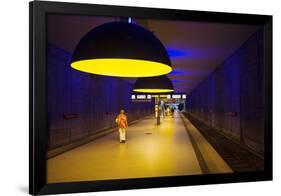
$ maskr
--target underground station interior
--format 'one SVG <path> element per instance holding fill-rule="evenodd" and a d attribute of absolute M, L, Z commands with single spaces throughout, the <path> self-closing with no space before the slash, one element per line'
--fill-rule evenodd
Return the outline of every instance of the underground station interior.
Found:
<path fill-rule="evenodd" d="M 47 183 L 153 177 L 260 171 L 264 168 L 264 124 L 263 31 L 259 25 L 213 23 L 127 18 L 65 15 L 49 14 L 47 18 L 48 30 L 47 37 L 48 107 L 48 128 Z M 120 110 L 124 110 L 128 123 L 126 130 L 126 143 L 120 143 L 116 118 Z"/>

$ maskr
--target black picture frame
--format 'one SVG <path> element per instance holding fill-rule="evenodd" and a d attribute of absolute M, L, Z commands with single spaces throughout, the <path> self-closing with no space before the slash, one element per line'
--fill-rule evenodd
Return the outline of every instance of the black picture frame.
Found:
<path fill-rule="evenodd" d="M 29 193 L 33 195 L 42 194 L 72 193 L 97 191 L 132 189 L 179 186 L 223 183 L 244 182 L 272 180 L 272 102 L 272 16 L 268 15 L 239 14 L 199 11 L 194 11 L 152 8 L 100 5 L 73 3 L 34 1 L 29 3 L 29 18 L 30 28 L 29 37 L 30 41 L 29 86 L 29 146 L 30 151 L 29 166 Z M 260 172 L 251 172 L 219 174 L 162 177 L 133 179 L 111 180 L 80 182 L 46 184 L 46 169 L 47 133 L 48 129 L 47 118 L 47 110 L 46 45 L 46 13 L 54 13 L 80 15 L 111 16 L 132 17 L 160 19 L 197 21 L 230 23 L 249 24 L 256 24 L 263 25 L 264 31 L 264 64 L 266 65 L 264 69 L 265 85 L 265 115 L 265 139 L 264 144 L 265 164 L 264 171 Z"/>

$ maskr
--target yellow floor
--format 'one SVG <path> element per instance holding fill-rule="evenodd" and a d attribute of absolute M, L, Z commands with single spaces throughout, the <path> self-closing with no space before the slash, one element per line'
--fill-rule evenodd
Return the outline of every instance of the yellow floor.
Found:
<path fill-rule="evenodd" d="M 127 130 L 127 143 L 119 143 L 118 132 L 110 134 L 94 141 L 52 158 L 47 161 L 47 179 L 48 183 L 81 181 L 113 179 L 151 177 L 170 176 L 183 175 L 202 174 L 201 170 L 190 140 L 183 124 L 183 122 L 178 114 L 175 114 L 175 118 L 168 117 L 162 121 L 161 125 L 157 126 L 155 118 L 152 116 L 130 126 Z"/>

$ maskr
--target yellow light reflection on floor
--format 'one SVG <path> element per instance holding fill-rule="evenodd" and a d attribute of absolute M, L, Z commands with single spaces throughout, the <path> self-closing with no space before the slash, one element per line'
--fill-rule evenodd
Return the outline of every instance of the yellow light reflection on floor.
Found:
<path fill-rule="evenodd" d="M 84 72 L 101 75 L 120 77 L 146 77 L 163 75 L 168 73 L 172 71 L 171 67 L 165 64 L 157 62 L 143 60 L 131 59 L 121 59 L 109 58 L 107 59 L 96 59 L 82 60 L 71 63 L 71 67 L 77 70 Z"/>
<path fill-rule="evenodd" d="M 95 140 L 89 143 L 76 148 L 57 156 L 47 160 L 47 183 L 72 182 L 98 180 L 119 179 L 153 177 L 188 175 L 195 175 L 202 174 L 190 137 L 187 133 L 182 120 L 176 111 L 173 117 L 166 117 L 161 119 L 161 124 L 157 127 L 155 118 L 152 116 L 145 118 L 129 126 L 126 133 L 127 139 L 126 143 L 119 143 L 118 131 Z M 207 141 L 200 134 L 198 130 L 187 121 L 190 131 L 195 138 L 201 152 L 211 173 L 228 173 L 232 172 L 225 162 Z"/>
<path fill-rule="evenodd" d="M 149 93 L 161 93 L 172 92 L 175 90 L 171 89 L 133 89 L 134 92 L 138 92 Z"/>
<path fill-rule="evenodd" d="M 118 132 L 105 136 L 86 144 L 50 159 L 47 162 L 47 183 L 83 181 L 134 178 L 167 176 L 184 175 L 190 175 L 201 174 L 201 170 L 189 138 L 186 132 L 182 121 L 179 117 L 171 118 L 166 117 L 158 127 L 154 117 L 150 116 L 128 127 L 126 135 L 127 139 L 126 143 L 119 143 Z"/>

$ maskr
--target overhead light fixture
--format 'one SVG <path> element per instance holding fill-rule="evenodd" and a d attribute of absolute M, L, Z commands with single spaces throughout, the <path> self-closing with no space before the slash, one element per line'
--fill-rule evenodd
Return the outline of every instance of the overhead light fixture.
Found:
<path fill-rule="evenodd" d="M 153 33 L 142 27 L 132 23 L 122 22 L 111 22 L 99 26 L 93 29 L 89 32 L 80 40 L 73 53 L 71 63 L 71 67 L 80 71 L 94 74 L 121 77 L 146 77 L 164 75 L 172 71 L 171 63 L 167 52 L 165 48 L 158 38 Z"/>
<path fill-rule="evenodd" d="M 166 75 L 162 76 L 151 77 L 141 78 L 137 79 L 134 85 L 133 90 L 134 92 L 151 93 L 163 93 L 172 92 L 174 91 L 172 83 Z"/>

